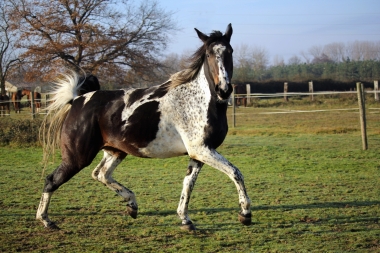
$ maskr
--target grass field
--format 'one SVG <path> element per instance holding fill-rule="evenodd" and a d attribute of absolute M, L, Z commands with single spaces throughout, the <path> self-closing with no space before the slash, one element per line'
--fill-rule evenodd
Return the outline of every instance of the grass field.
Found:
<path fill-rule="evenodd" d="M 58 231 L 48 231 L 34 218 L 43 185 L 41 161 L 42 152 L 39 147 L 20 148 L 14 147 L 0 147 L 0 166 L 2 175 L 0 179 L 0 252 L 380 252 L 380 165 L 379 161 L 380 139 L 380 115 L 378 110 L 368 110 L 368 130 L 369 150 L 362 151 L 357 111 L 340 111 L 266 114 L 270 112 L 282 112 L 292 110 L 316 110 L 354 107 L 354 104 L 300 103 L 293 102 L 287 105 L 262 103 L 255 108 L 237 108 L 237 128 L 231 128 L 226 140 L 218 150 L 244 173 L 248 193 L 252 201 L 252 226 L 242 226 L 236 218 L 239 210 L 237 193 L 234 185 L 227 176 L 212 168 L 204 166 L 194 189 L 189 207 L 190 215 L 198 229 L 193 234 L 179 229 L 180 221 L 177 217 L 176 210 L 188 161 L 187 156 L 163 160 L 128 157 L 114 173 L 114 177 L 136 193 L 139 206 L 139 216 L 135 221 L 127 215 L 123 201 L 107 188 L 90 178 L 92 170 L 100 160 L 101 156 L 55 193 L 50 206 L 50 216 L 62 229 Z M 49 166 L 49 172 L 55 168 L 59 161 Z"/>

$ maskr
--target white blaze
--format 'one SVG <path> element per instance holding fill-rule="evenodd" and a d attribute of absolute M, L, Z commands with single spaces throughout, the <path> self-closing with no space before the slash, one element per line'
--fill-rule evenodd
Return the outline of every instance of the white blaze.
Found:
<path fill-rule="evenodd" d="M 219 77 L 220 85 L 220 89 L 222 89 L 225 93 L 228 89 L 228 88 L 227 84 L 230 83 L 230 82 L 227 71 L 225 69 L 223 61 L 224 60 L 223 55 L 223 54 L 226 49 L 226 47 L 219 44 L 213 47 L 213 50 L 216 56 L 216 61 L 217 61 Z"/>

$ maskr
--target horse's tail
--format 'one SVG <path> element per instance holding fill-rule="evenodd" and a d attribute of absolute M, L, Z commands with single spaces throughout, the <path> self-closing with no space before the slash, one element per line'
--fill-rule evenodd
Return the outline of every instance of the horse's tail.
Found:
<path fill-rule="evenodd" d="M 92 89 L 88 89 L 84 90 L 82 86 L 86 83 L 86 77 L 80 78 L 76 72 L 72 72 L 69 74 L 62 74 L 61 77 L 54 82 L 55 87 L 49 94 L 51 97 L 48 102 L 50 102 L 49 106 L 45 109 L 46 115 L 42 123 L 40 130 L 40 138 L 43 148 L 43 166 L 45 170 L 49 161 L 50 156 L 54 156 L 57 148 L 59 147 L 62 127 L 65 119 L 71 107 L 71 102 L 80 94 L 84 94 Z"/>

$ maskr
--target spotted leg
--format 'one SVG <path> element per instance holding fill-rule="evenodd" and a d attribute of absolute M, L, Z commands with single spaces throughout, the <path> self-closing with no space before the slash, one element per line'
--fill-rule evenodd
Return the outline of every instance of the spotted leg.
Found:
<path fill-rule="evenodd" d="M 195 230 L 195 227 L 192 222 L 188 216 L 188 205 L 190 198 L 191 193 L 195 184 L 197 177 L 203 165 L 203 163 L 193 159 L 190 159 L 186 176 L 185 177 L 183 183 L 183 187 L 180 199 L 178 209 L 177 207 L 177 212 L 179 216 L 182 221 L 182 224 L 181 229 L 188 230 Z"/>
<path fill-rule="evenodd" d="M 241 209 L 238 217 L 240 222 L 245 225 L 251 225 L 251 213 L 250 206 L 251 202 L 248 196 L 245 188 L 243 175 L 241 173 L 238 168 L 237 168 L 215 150 L 213 149 L 209 149 L 206 147 L 201 147 L 193 149 L 189 153 L 190 157 L 198 160 L 204 163 L 221 171 L 230 177 L 230 178 L 235 184 L 238 192 L 239 198 L 239 202 Z"/>
<path fill-rule="evenodd" d="M 129 215 L 133 218 L 137 218 L 138 207 L 134 193 L 113 179 L 112 175 L 115 169 L 121 162 L 126 156 L 126 153 L 114 152 L 108 150 L 104 150 L 104 155 L 101 161 L 97 166 L 92 173 L 92 177 L 106 185 L 108 188 L 114 191 L 119 195 L 124 198 L 127 203 L 127 211 Z"/>
<path fill-rule="evenodd" d="M 44 192 L 42 195 L 39 206 L 37 210 L 36 219 L 41 221 L 46 228 L 55 229 L 59 229 L 59 227 L 53 222 L 48 218 L 48 207 L 50 203 L 51 197 L 53 193 L 54 192 Z"/>

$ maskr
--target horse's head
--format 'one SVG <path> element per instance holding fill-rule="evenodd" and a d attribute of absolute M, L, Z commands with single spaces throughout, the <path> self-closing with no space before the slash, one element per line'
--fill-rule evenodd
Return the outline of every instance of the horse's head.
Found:
<path fill-rule="evenodd" d="M 232 35 L 232 28 L 231 24 L 229 24 L 224 35 L 216 31 L 208 36 L 196 29 L 198 36 L 204 43 L 205 55 L 205 73 L 208 81 L 214 83 L 214 88 L 219 100 L 224 100 L 228 99 L 233 90 L 231 83 L 231 79 L 233 74 L 233 60 L 232 56 L 233 50 L 230 44 L 230 40 Z"/>
<path fill-rule="evenodd" d="M 23 88 L 21 91 L 21 95 L 24 96 L 25 95 L 29 96 L 31 91 L 27 89 Z"/>

